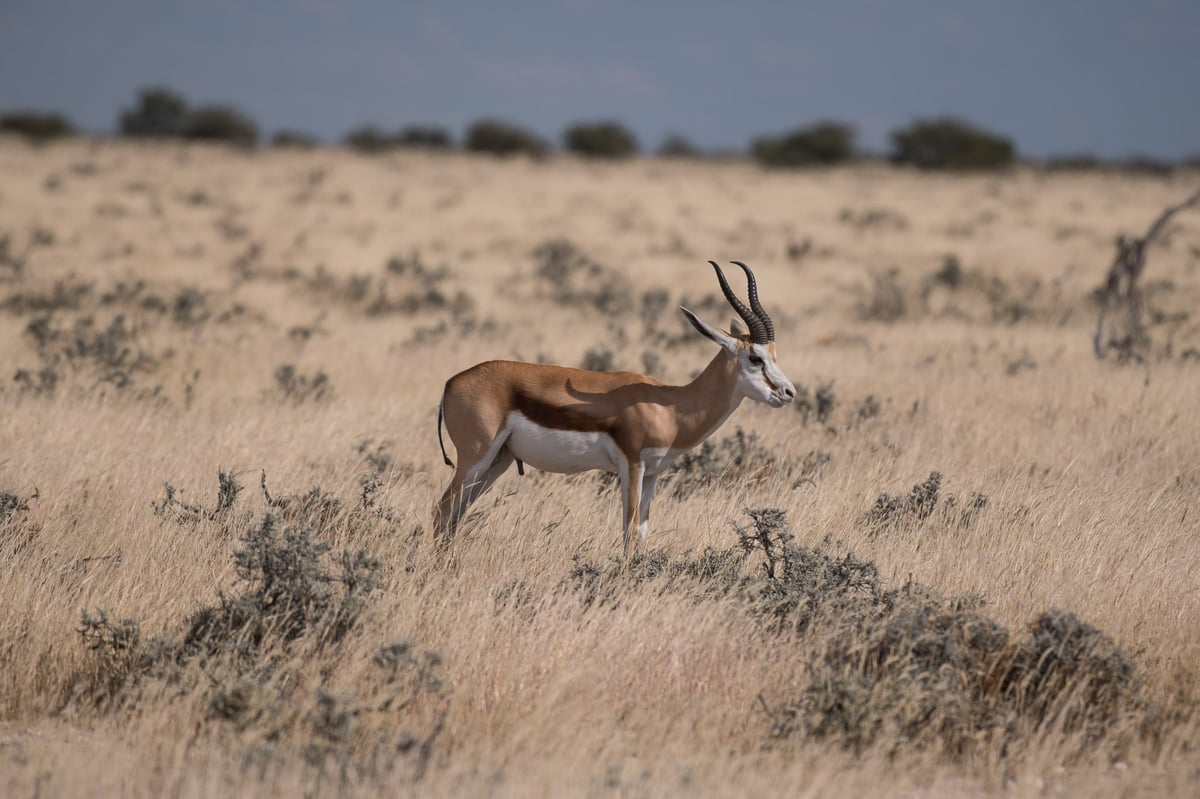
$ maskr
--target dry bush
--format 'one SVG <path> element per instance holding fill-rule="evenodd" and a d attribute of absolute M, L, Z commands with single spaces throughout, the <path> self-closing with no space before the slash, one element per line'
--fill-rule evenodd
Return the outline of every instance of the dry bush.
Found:
<path fill-rule="evenodd" d="M 1095 300 L 1087 296 L 1064 296 L 1060 283 L 1027 274 L 1006 278 L 977 269 L 965 269 L 957 257 L 952 254 L 944 257 L 940 267 L 919 278 L 908 277 L 896 268 L 870 272 L 868 286 L 857 288 L 856 311 L 860 320 L 888 323 L 925 318 L 952 318 L 981 324 L 1012 325 L 1026 321 L 1064 326 Z"/>
<path fill-rule="evenodd" d="M 705 441 L 698 447 L 681 455 L 665 479 L 671 496 L 681 498 L 694 495 L 717 484 L 742 485 L 765 479 L 778 473 L 785 468 L 778 457 L 767 448 L 757 434 L 746 432 L 738 426 L 733 433 L 715 436 Z"/>
<path fill-rule="evenodd" d="M 285 273 L 281 279 L 291 282 L 297 281 L 312 301 L 324 305 L 339 305 L 354 312 L 370 317 L 380 317 L 445 311 L 457 318 L 466 317 L 474 307 L 473 299 L 465 292 L 448 293 L 445 284 L 452 274 L 446 266 L 429 267 L 417 251 L 405 256 L 393 256 L 385 263 L 382 275 L 354 274 L 344 277 L 333 274 L 321 266 L 306 274 L 295 272 Z"/>
<path fill-rule="evenodd" d="M 328 375 L 322 369 L 310 374 L 301 373 L 293 364 L 281 364 L 274 372 L 275 383 L 282 398 L 287 401 L 295 403 L 320 402 L 331 400 L 334 394 L 332 383 Z"/>
<path fill-rule="evenodd" d="M 955 495 L 942 496 L 940 492 L 943 476 L 940 472 L 931 472 L 926 480 L 913 486 L 908 495 L 892 495 L 881 493 L 870 510 L 863 516 L 863 524 L 873 535 L 898 528 L 913 529 L 934 516 L 939 524 L 954 529 L 964 529 L 974 523 L 980 513 L 988 504 L 988 496 L 974 491 L 968 500 L 961 504 Z"/>
<path fill-rule="evenodd" d="M 542 281 L 550 298 L 559 305 L 587 308 L 608 316 L 619 316 L 630 313 L 635 307 L 633 292 L 620 274 L 589 257 L 568 239 L 556 238 L 542 243 L 531 253 L 536 264 L 535 274 Z"/>
<path fill-rule="evenodd" d="M 161 356 L 150 351 L 144 341 L 144 330 L 120 313 L 105 323 L 99 322 L 91 315 L 76 316 L 69 327 L 60 323 L 53 315 L 37 316 L 27 324 L 25 332 L 32 341 L 43 370 L 64 370 L 74 373 L 84 373 L 99 383 L 107 383 L 119 388 L 129 388 L 142 376 L 155 372 L 161 365 Z"/>
<path fill-rule="evenodd" d="M 198 740 L 213 736 L 251 743 L 258 756 L 295 758 L 320 772 L 330 766 L 366 778 L 422 778 L 445 720 L 447 693 L 438 656 L 403 640 L 378 646 L 359 682 L 360 694 L 337 690 L 302 673 L 314 663 L 326 670 L 341 659 L 339 645 L 359 629 L 364 612 L 382 585 L 383 562 L 360 550 L 335 553 L 325 539 L 331 526 L 363 520 L 359 509 L 348 513 L 316 489 L 301 498 L 271 498 L 262 482 L 269 509 L 258 521 L 240 513 L 235 523 L 241 526 L 240 546 L 233 554 L 236 577 L 233 593 L 218 592 L 217 603 L 202 606 L 181 621 L 176 631 L 145 640 L 135 619 L 112 620 L 105 611 L 84 612 L 78 632 L 93 656 L 76 677 L 75 701 L 117 715 L 145 712 L 148 705 L 185 705 L 199 695 L 207 709 L 194 733 Z M 193 527 L 201 514 L 211 518 L 232 514 L 241 486 L 222 471 L 217 506 L 206 514 L 176 502 L 169 484 L 164 512 L 185 508 L 173 521 Z"/>
<path fill-rule="evenodd" d="M 908 223 L 905 217 L 898 213 L 885 208 L 865 208 L 857 212 L 849 208 L 843 208 L 838 214 L 838 221 L 860 233 L 873 230 L 886 231 L 902 231 L 908 228 Z"/>
<path fill-rule="evenodd" d="M 811 652 L 803 668 L 807 676 L 797 698 L 769 701 L 764 697 L 781 695 L 781 688 L 765 685 L 759 698 L 767 720 L 766 738 L 776 741 L 830 740 L 859 754 L 881 747 L 888 755 L 929 749 L 955 761 L 997 748 L 1016 756 L 1036 734 L 1066 736 L 1077 742 L 1079 755 L 1101 745 L 1123 749 L 1128 723 L 1154 725 L 1158 710 L 1145 700 L 1134 661 L 1100 631 L 1061 609 L 1044 612 L 1030 625 L 1028 638 L 1015 641 L 1004 626 L 979 612 L 984 600 L 977 596 L 944 597 L 912 582 L 892 589 L 884 585 L 875 564 L 832 551 L 828 543 L 816 549 L 797 545 L 780 509 L 748 509 L 751 525 L 737 530 L 740 543 L 734 547 L 675 558 L 659 551 L 643 555 L 627 565 L 614 562 L 606 567 L 578 558 L 565 586 L 580 594 L 586 606 L 630 603 L 639 592 L 682 593 L 699 601 L 735 601 L 764 635 L 786 635 L 776 646 L 779 657 L 800 659 Z M 757 570 L 747 568 L 750 555 L 761 556 Z"/>

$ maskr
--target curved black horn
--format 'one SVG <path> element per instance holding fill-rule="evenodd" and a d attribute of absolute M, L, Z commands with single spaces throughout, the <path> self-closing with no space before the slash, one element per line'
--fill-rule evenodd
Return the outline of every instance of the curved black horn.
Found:
<path fill-rule="evenodd" d="M 717 262 L 710 260 L 709 262 L 713 267 L 724 295 L 729 303 L 738 313 L 746 323 L 750 332 L 751 340 L 755 343 L 765 344 L 769 341 L 766 327 L 762 320 L 739 300 L 729 285 L 727 280 Z"/>
<path fill-rule="evenodd" d="M 772 320 L 762 306 L 758 294 L 755 276 L 747 265 L 739 261 L 732 262 L 742 268 L 748 278 L 748 293 L 751 309 L 762 321 L 765 327 L 768 341 L 775 341 L 775 335 Z"/>

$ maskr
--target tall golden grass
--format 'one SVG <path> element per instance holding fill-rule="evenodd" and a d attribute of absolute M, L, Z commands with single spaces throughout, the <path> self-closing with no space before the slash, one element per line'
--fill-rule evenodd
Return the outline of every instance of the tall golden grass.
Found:
<path fill-rule="evenodd" d="M 0 532 L 0 790 L 6 795 L 245 796 L 393 791 L 429 795 L 1066 795 L 1194 793 L 1200 666 L 1200 432 L 1195 401 L 1200 394 L 1200 214 L 1181 215 L 1148 260 L 1149 346 L 1143 363 L 1098 362 L 1090 350 L 1098 287 L 1118 232 L 1141 233 L 1160 209 L 1192 191 L 1197 176 L 1152 177 L 1115 174 L 935 176 L 871 166 L 787 174 L 734 163 L 507 161 L 452 155 L 395 154 L 370 159 L 336 151 L 247 153 L 197 146 L 72 141 L 38 148 L 0 141 L 0 234 L 9 237 L 0 282 L 0 488 L 14 497 Z M 1060 607 L 1101 629 L 1136 662 L 1154 733 L 1128 719 L 1105 745 L 1083 749 L 1049 725 L 1008 750 L 986 744 L 964 759 L 906 745 L 899 732 L 858 753 L 827 739 L 771 739 L 767 713 L 802 693 L 825 639 L 769 634 L 737 603 L 627 585 L 617 603 L 589 605 L 563 584 L 578 560 L 602 564 L 619 551 L 618 500 L 597 476 L 508 475 L 483 499 L 456 544 L 454 568 L 440 568 L 427 538 L 432 505 L 449 477 L 436 443 L 435 410 L 445 378 L 488 357 L 581 363 L 588 352 L 610 351 L 615 368 L 642 370 L 647 356 L 661 378 L 686 382 L 712 354 L 673 309 L 685 301 L 714 324 L 726 321 L 706 259 L 750 262 L 779 331 L 780 363 L 795 384 L 836 398 L 827 418 L 745 404 L 716 437 L 744 428 L 767 466 L 713 474 L 702 488 L 660 491 L 647 544 L 671 557 L 734 546 L 745 508 L 782 508 L 799 543 L 871 560 L 888 586 L 915 581 L 945 596 L 982 594 L 985 613 L 1018 636 L 1041 611 Z M 190 614 L 238 590 L 233 558 L 241 534 L 271 509 L 258 486 L 263 472 L 272 496 L 300 496 L 315 486 L 342 504 L 321 540 L 381 558 L 383 583 L 350 633 L 336 644 L 269 642 L 261 654 L 280 665 L 248 688 L 288 699 L 261 723 L 229 724 L 213 714 L 218 672 L 100 689 L 113 652 L 88 649 L 79 632 L 83 612 L 135 619 L 143 641 L 180 635 Z M 863 521 L 879 494 L 902 495 L 935 470 L 961 502 L 977 491 L 988 503 L 969 526 L 915 522 L 880 531 Z M 537 247 L 562 237 L 603 268 L 580 285 L 616 280 L 632 289 L 627 314 L 555 299 L 555 286 L 537 275 Z M 373 662 L 380 647 L 402 640 L 440 657 L 445 700 L 422 697 L 407 716 L 375 712 L 385 688 Z M 359 711 L 342 741 L 314 735 L 322 694 Z M 442 719 L 419 779 L 398 736 L 407 723 L 427 731 Z M 214 514 L 219 470 L 246 485 L 231 514 Z M 166 481 L 202 512 L 190 522 L 162 509 Z M 668 293 L 667 309 L 643 321 L 636 307 L 654 289 Z M 357 512 L 364 475 L 382 479 L 374 510 Z M 285 363 L 304 381 L 324 373 L 326 393 L 276 377 Z"/>

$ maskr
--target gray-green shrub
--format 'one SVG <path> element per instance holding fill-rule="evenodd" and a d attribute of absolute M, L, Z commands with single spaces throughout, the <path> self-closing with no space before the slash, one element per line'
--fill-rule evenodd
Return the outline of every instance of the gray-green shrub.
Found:
<path fill-rule="evenodd" d="M 625 158 L 635 155 L 639 148 L 636 137 L 624 125 L 614 121 L 577 123 L 567 128 L 563 135 L 564 148 L 568 151 L 591 158 L 618 159 Z"/>
<path fill-rule="evenodd" d="M 960 120 L 945 117 L 933 119 L 919 119 L 906 128 L 896 130 L 891 135 L 893 147 L 891 158 L 894 163 L 912 165 L 922 169 L 977 170 L 997 169 L 1012 166 L 1016 157 L 1016 149 L 1011 140 Z"/>
<path fill-rule="evenodd" d="M 511 123 L 494 119 L 482 119 L 472 124 L 467 132 L 464 145 L 467 150 L 503 156 L 522 154 L 536 156 L 544 155 L 548 149 L 547 143 L 539 136 L 531 131 Z"/>
<path fill-rule="evenodd" d="M 849 125 L 828 121 L 796 129 L 782 135 L 761 137 L 752 142 L 751 152 L 755 160 L 765 167 L 798 167 L 832 165 L 851 160 L 855 156 L 854 131 Z"/>
<path fill-rule="evenodd" d="M 39 143 L 71 135 L 75 132 L 73 124 L 65 117 L 59 113 L 21 110 L 6 113 L 0 116 L 0 131 L 19 135 L 35 143 Z"/>
<path fill-rule="evenodd" d="M 137 137 L 182 137 L 188 121 L 188 106 L 186 100 L 180 95 L 167 88 L 161 87 L 149 87 L 140 91 L 136 105 L 120 113 L 118 121 L 118 130 L 121 135 Z"/>

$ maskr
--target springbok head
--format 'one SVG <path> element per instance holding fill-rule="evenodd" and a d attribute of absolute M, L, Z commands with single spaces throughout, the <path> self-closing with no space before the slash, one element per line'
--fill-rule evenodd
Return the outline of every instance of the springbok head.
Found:
<path fill-rule="evenodd" d="M 778 367 L 773 322 L 760 303 L 755 276 L 749 267 L 738 261 L 732 262 L 745 272 L 748 283 L 749 307 L 742 303 L 731 288 L 719 265 L 715 261 L 711 261 L 724 296 L 745 323 L 747 329 L 743 331 L 735 320 L 729 333 L 714 328 L 697 317 L 695 313 L 684 307 L 679 308 L 698 332 L 721 346 L 726 355 L 735 362 L 738 371 L 737 388 L 739 395 L 777 408 L 791 402 L 795 396 L 795 387 Z"/>

